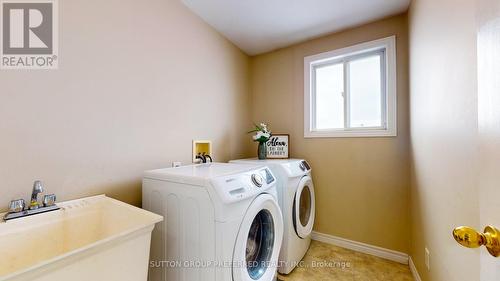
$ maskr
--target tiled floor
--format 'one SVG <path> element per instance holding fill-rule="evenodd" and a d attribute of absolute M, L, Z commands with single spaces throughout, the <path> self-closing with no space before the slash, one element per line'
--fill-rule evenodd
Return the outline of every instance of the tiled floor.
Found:
<path fill-rule="evenodd" d="M 304 258 L 303 266 L 295 269 L 292 273 L 286 276 L 280 276 L 278 280 L 289 281 L 391 281 L 414 281 L 408 266 L 369 255 L 356 252 L 324 243 L 312 241 L 310 249 Z"/>

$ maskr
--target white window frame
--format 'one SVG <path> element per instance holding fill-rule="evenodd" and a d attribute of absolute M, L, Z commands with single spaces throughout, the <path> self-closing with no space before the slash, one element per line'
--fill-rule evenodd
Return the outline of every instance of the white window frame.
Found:
<path fill-rule="evenodd" d="M 304 59 L 304 138 L 310 138 L 333 137 L 393 137 L 397 136 L 397 81 L 396 58 L 396 37 L 392 36 L 336 50 L 306 57 Z M 315 122 L 316 115 L 315 108 L 315 70 L 317 67 L 339 63 L 356 58 L 375 54 L 380 52 L 386 63 L 381 65 L 382 69 L 382 77 L 384 81 L 382 88 L 382 127 L 360 128 L 326 129 L 315 129 Z M 345 122 L 348 122 L 349 113 L 345 110 L 344 114 L 346 115 Z M 348 71 L 344 70 L 344 75 L 348 76 Z M 345 86 L 346 95 L 348 96 L 348 90 Z M 347 103 L 344 108 L 349 108 Z M 346 82 L 348 78 L 344 78 Z M 348 104 L 348 97 L 346 101 Z"/>

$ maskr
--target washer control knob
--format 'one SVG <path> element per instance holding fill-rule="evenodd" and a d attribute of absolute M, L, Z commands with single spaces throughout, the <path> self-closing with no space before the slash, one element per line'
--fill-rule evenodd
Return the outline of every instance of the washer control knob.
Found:
<path fill-rule="evenodd" d="M 264 182 L 263 177 L 257 174 L 252 174 L 251 178 L 253 183 L 258 187 L 262 187 L 262 186 Z"/>

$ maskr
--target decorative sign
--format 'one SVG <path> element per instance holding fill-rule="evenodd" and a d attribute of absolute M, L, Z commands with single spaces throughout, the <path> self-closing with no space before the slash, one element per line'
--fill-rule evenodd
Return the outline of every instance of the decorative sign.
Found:
<path fill-rule="evenodd" d="M 289 135 L 283 135 L 275 134 L 277 135 L 272 135 L 268 142 L 266 143 L 267 147 L 267 158 L 274 159 L 285 159 L 289 158 Z"/>

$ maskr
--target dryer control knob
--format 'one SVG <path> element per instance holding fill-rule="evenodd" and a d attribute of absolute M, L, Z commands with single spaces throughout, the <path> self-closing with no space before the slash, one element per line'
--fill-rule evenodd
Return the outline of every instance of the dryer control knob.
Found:
<path fill-rule="evenodd" d="M 262 186 L 264 182 L 263 178 L 261 178 L 263 177 L 257 174 L 252 174 L 251 178 L 253 183 L 258 187 L 262 187 Z"/>

